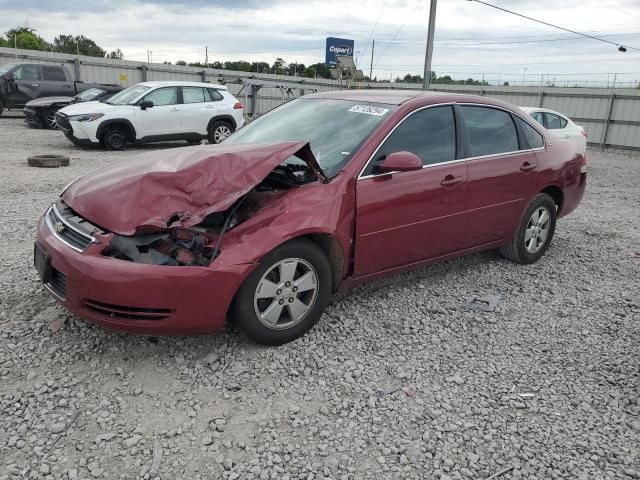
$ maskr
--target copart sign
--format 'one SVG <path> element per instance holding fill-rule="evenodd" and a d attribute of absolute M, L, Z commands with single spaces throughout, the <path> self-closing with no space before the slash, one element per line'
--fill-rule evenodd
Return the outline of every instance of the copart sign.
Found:
<path fill-rule="evenodd" d="M 336 56 L 349 56 L 353 57 L 354 49 L 354 40 L 331 37 L 327 37 L 326 42 L 326 48 L 325 63 L 329 66 L 333 68 L 336 66 Z"/>

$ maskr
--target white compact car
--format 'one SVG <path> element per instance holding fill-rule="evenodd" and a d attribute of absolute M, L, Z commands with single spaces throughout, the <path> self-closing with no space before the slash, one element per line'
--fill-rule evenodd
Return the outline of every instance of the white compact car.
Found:
<path fill-rule="evenodd" d="M 531 116 L 557 138 L 567 139 L 575 143 L 580 149 L 582 153 L 586 152 L 587 140 L 587 134 L 583 127 L 575 124 L 572 120 L 559 112 L 547 109 L 531 107 L 519 107 Z"/>
<path fill-rule="evenodd" d="M 57 125 L 74 144 L 81 145 L 102 145 L 112 150 L 121 150 L 129 143 L 140 143 L 183 140 L 195 143 L 207 138 L 210 143 L 218 143 L 244 124 L 243 105 L 221 85 L 206 83 L 159 81 L 139 83 L 120 92 L 106 101 L 75 104 L 59 110 L 56 115 Z"/>

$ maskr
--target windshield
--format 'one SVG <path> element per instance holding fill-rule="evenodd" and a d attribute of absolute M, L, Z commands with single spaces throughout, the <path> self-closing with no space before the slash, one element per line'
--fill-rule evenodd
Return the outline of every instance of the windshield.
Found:
<path fill-rule="evenodd" d="M 135 85 L 120 92 L 109 99 L 106 103 L 117 105 L 125 105 L 132 104 L 136 100 L 145 92 L 151 88 L 147 86 L 141 85 Z"/>
<path fill-rule="evenodd" d="M 256 143 L 286 141 L 308 141 L 320 166 L 328 177 L 335 176 L 348 161 L 360 145 L 369 135 L 395 107 L 389 105 L 330 99 L 303 98 L 291 101 L 271 111 L 248 124 L 229 137 L 224 143 Z M 298 159 L 290 159 L 286 163 L 300 163 Z"/>
<path fill-rule="evenodd" d="M 15 64 L 6 64 L 8 65 L 0 66 L 0 75 L 5 74 L 16 66 Z"/>
<path fill-rule="evenodd" d="M 90 101 L 101 95 L 105 93 L 105 90 L 104 90 L 97 88 L 92 88 L 80 93 L 76 96 L 80 101 L 85 102 Z"/>

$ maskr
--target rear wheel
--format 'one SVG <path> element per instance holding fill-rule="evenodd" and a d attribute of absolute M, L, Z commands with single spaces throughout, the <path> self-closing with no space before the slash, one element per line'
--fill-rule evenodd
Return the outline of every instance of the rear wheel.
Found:
<path fill-rule="evenodd" d="M 233 303 L 231 312 L 233 320 L 252 340 L 265 345 L 280 345 L 299 337 L 312 328 L 321 316 L 330 298 L 332 286 L 331 267 L 325 255 L 319 247 L 308 240 L 301 239 L 289 242 L 279 247 L 262 259 L 258 268 L 253 271 L 238 291 Z"/>
<path fill-rule="evenodd" d="M 210 144 L 216 144 L 220 143 L 235 131 L 233 127 L 229 122 L 220 120 L 212 123 L 209 129 L 208 136 L 208 140 Z"/>
<path fill-rule="evenodd" d="M 519 227 L 509 244 L 500 248 L 501 255 L 517 263 L 530 264 L 535 262 L 544 255 L 550 244 L 555 230 L 557 211 L 555 202 L 549 195 L 540 193 L 530 203 Z"/>
<path fill-rule="evenodd" d="M 102 143 L 110 150 L 120 150 L 124 149 L 127 143 L 127 135 L 124 129 L 119 127 L 112 127 L 105 132 L 102 137 Z"/>

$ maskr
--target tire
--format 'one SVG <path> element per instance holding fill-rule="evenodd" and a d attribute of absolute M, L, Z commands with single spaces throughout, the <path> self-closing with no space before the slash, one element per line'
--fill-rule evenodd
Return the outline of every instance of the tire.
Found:
<path fill-rule="evenodd" d="M 522 264 L 532 264 L 541 258 L 548 249 L 555 231 L 557 215 L 557 208 L 555 202 L 549 195 L 541 193 L 535 196 L 531 201 L 522 219 L 521 223 L 509 244 L 500 248 L 500 253 L 506 258 L 514 262 Z"/>
<path fill-rule="evenodd" d="M 309 240 L 299 239 L 281 245 L 261 260 L 259 267 L 252 272 L 237 292 L 231 307 L 231 319 L 251 340 L 264 345 L 280 345 L 300 337 L 314 326 L 320 318 L 330 298 L 332 289 L 332 276 L 330 264 L 323 251 Z"/>
<path fill-rule="evenodd" d="M 37 156 L 33 156 L 28 158 L 28 164 L 29 166 L 45 168 L 52 168 L 65 166 L 69 166 L 69 157 L 58 155 L 39 155 Z"/>
<path fill-rule="evenodd" d="M 110 150 L 115 151 L 123 150 L 126 146 L 128 141 L 127 132 L 122 128 L 117 127 L 113 127 L 106 130 L 102 136 L 101 141 L 106 148 Z"/>
<path fill-rule="evenodd" d="M 56 111 L 54 110 L 47 110 L 41 117 L 41 121 L 43 128 L 48 129 L 56 129 L 57 127 L 57 122 L 55 118 Z"/>
<path fill-rule="evenodd" d="M 208 140 L 209 144 L 217 144 L 221 142 L 234 131 L 234 128 L 228 121 L 219 120 L 212 123 L 209 128 L 208 133 Z"/>

